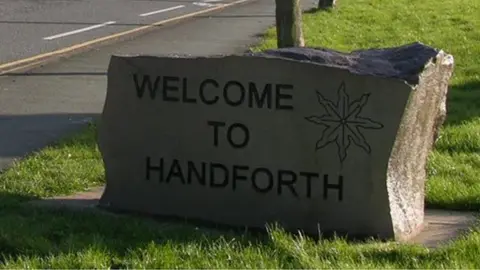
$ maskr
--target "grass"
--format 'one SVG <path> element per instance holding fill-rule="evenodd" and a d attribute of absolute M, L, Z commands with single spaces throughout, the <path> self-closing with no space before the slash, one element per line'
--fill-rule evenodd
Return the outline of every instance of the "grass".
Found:
<path fill-rule="evenodd" d="M 340 239 L 314 241 L 301 235 L 286 234 L 281 228 L 272 227 L 268 234 L 260 235 L 200 227 L 179 222 L 163 222 L 124 216 L 108 216 L 94 213 L 35 208 L 21 203 L 36 198 L 77 192 L 103 183 L 103 166 L 95 141 L 95 126 L 90 126 L 86 131 L 28 157 L 0 175 L 0 264 L 2 268 L 480 268 L 480 226 L 460 239 L 434 250 L 418 246 L 370 241 L 353 243 Z M 307 46 L 322 46 L 344 51 L 361 48 L 393 46 L 418 41 L 443 49 L 455 56 L 456 67 L 448 102 L 448 118 L 435 149 L 431 154 L 428 167 L 427 204 L 432 207 L 480 211 L 480 70 L 480 20 L 478 13 L 480 2 L 473 0 L 342 0 L 334 11 L 305 14 L 304 21 Z M 266 35 L 265 41 L 256 48 L 257 50 L 275 47 L 275 33 L 273 28 Z"/>
<path fill-rule="evenodd" d="M 16 162 L 11 169 L 7 170 L 0 175 L 0 207 L 5 208 L 33 198 L 49 197 L 61 194 L 70 194 L 79 191 L 85 190 L 93 186 L 104 184 L 104 170 L 100 155 L 96 145 L 95 136 L 95 128 L 92 124 L 87 130 L 72 137 L 62 140 L 55 145 L 46 148 L 41 151 L 30 156 L 19 162 Z"/>

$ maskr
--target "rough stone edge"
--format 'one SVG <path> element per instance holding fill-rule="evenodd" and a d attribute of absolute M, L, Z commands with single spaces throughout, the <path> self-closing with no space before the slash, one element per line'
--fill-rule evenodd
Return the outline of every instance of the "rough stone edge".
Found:
<path fill-rule="evenodd" d="M 414 85 L 418 84 L 419 76 L 428 62 L 438 54 L 439 50 L 423 44 L 419 42 L 415 42 L 394 47 L 382 48 L 375 48 L 355 50 L 346 53 L 330 49 L 317 47 L 311 48 L 306 47 L 302 48 L 285 48 L 268 50 L 251 55 L 269 56 L 313 63 L 329 67 L 349 70 L 351 73 L 359 75 L 398 79 L 405 81 L 409 84 Z"/>
<path fill-rule="evenodd" d="M 342 52 L 332 49 L 316 47 L 287 48 L 266 50 L 261 52 L 252 52 L 224 55 L 197 56 L 188 54 L 161 54 L 157 55 L 127 54 L 123 55 L 119 54 L 113 54 L 110 58 L 122 58 L 128 61 L 128 59 L 151 58 L 155 58 L 159 59 L 166 58 L 193 60 L 198 59 L 222 59 L 246 57 L 265 59 L 273 59 L 284 61 L 298 62 L 343 70 L 355 75 L 366 76 L 372 76 L 390 79 L 400 80 L 410 85 L 417 85 L 420 75 L 429 61 L 437 55 L 441 50 L 436 49 L 419 42 L 415 42 L 395 47 L 377 48 L 355 50 L 348 52 Z M 406 73 L 404 69 L 409 63 L 415 68 L 411 69 L 410 73 Z M 382 68 L 376 69 L 373 66 L 381 64 Z M 411 56 L 416 54 L 417 58 L 411 58 Z M 412 60 L 416 60 L 414 64 L 411 64 Z"/>
<path fill-rule="evenodd" d="M 392 150 L 388 164 L 387 175 L 387 189 L 390 205 L 391 217 L 396 241 L 407 241 L 419 234 L 424 227 L 425 208 L 424 204 L 425 184 L 427 175 L 426 170 L 429 154 L 433 147 L 440 128 L 446 116 L 446 99 L 449 81 L 453 73 L 454 63 L 454 57 L 441 50 L 426 66 L 419 79 L 419 83 L 411 93 L 402 118 Z M 416 108 L 420 109 L 425 108 L 422 98 L 437 94 L 436 101 L 430 109 L 433 115 L 423 114 L 428 117 L 426 123 L 419 120 Z M 431 137 L 424 138 L 429 141 L 418 141 L 419 136 L 415 136 L 412 130 L 417 130 L 420 126 L 425 124 L 424 134 L 431 134 Z M 417 139 L 415 146 L 423 150 L 412 153 L 412 143 Z M 438 88 L 439 92 L 429 91 L 432 81 L 436 83 L 432 86 Z M 420 193 L 416 195 L 412 192 L 406 193 L 398 192 L 404 190 L 416 190 Z M 441 77 L 442 81 L 433 81 L 436 75 Z M 398 166 L 402 167 L 400 172 Z"/>

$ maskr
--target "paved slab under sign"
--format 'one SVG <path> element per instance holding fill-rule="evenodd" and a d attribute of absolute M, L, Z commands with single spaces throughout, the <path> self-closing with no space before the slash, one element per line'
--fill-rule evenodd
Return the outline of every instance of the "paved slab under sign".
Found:
<path fill-rule="evenodd" d="M 427 209 L 425 217 L 426 221 L 424 229 L 421 233 L 411 240 L 412 243 L 424 245 L 429 248 L 435 248 L 447 242 L 455 239 L 468 230 L 477 220 L 480 213 L 471 212 L 439 210 Z M 107 214 L 113 214 L 96 207 L 97 203 L 103 192 L 104 187 L 97 187 L 85 192 L 79 193 L 69 196 L 62 196 L 29 202 L 35 206 L 54 207 L 64 207 L 75 210 L 89 210 L 98 211 Z"/>

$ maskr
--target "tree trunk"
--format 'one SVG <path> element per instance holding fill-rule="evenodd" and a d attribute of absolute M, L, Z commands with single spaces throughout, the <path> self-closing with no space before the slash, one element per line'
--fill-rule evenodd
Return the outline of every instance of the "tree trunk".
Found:
<path fill-rule="evenodd" d="M 277 44 L 278 48 L 293 47 L 304 47 L 304 41 L 302 27 L 302 11 L 300 5 L 300 0 L 276 0 L 276 18 L 277 40 Z"/>
<path fill-rule="evenodd" d="M 319 0 L 318 4 L 318 8 L 321 9 L 325 9 L 334 8 L 336 4 L 336 0 Z"/>

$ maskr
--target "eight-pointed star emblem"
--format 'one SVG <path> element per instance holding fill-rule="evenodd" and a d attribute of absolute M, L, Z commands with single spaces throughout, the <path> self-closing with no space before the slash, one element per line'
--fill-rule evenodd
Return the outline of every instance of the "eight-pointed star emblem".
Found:
<path fill-rule="evenodd" d="M 359 98 L 350 102 L 350 98 L 346 92 L 345 85 L 343 81 L 338 89 L 338 99 L 336 104 L 330 100 L 326 99 L 320 92 L 316 92 L 318 101 L 325 111 L 325 114 L 318 116 L 316 115 L 305 117 L 305 119 L 315 124 L 326 127 L 323 130 L 319 139 L 316 143 L 315 149 L 319 150 L 332 143 L 336 142 L 339 157 L 342 164 L 347 156 L 347 151 L 352 141 L 368 153 L 371 153 L 371 148 L 360 129 L 379 129 L 384 128 L 382 124 L 365 117 L 360 116 L 361 113 L 368 100 L 370 94 L 364 94 Z"/>

